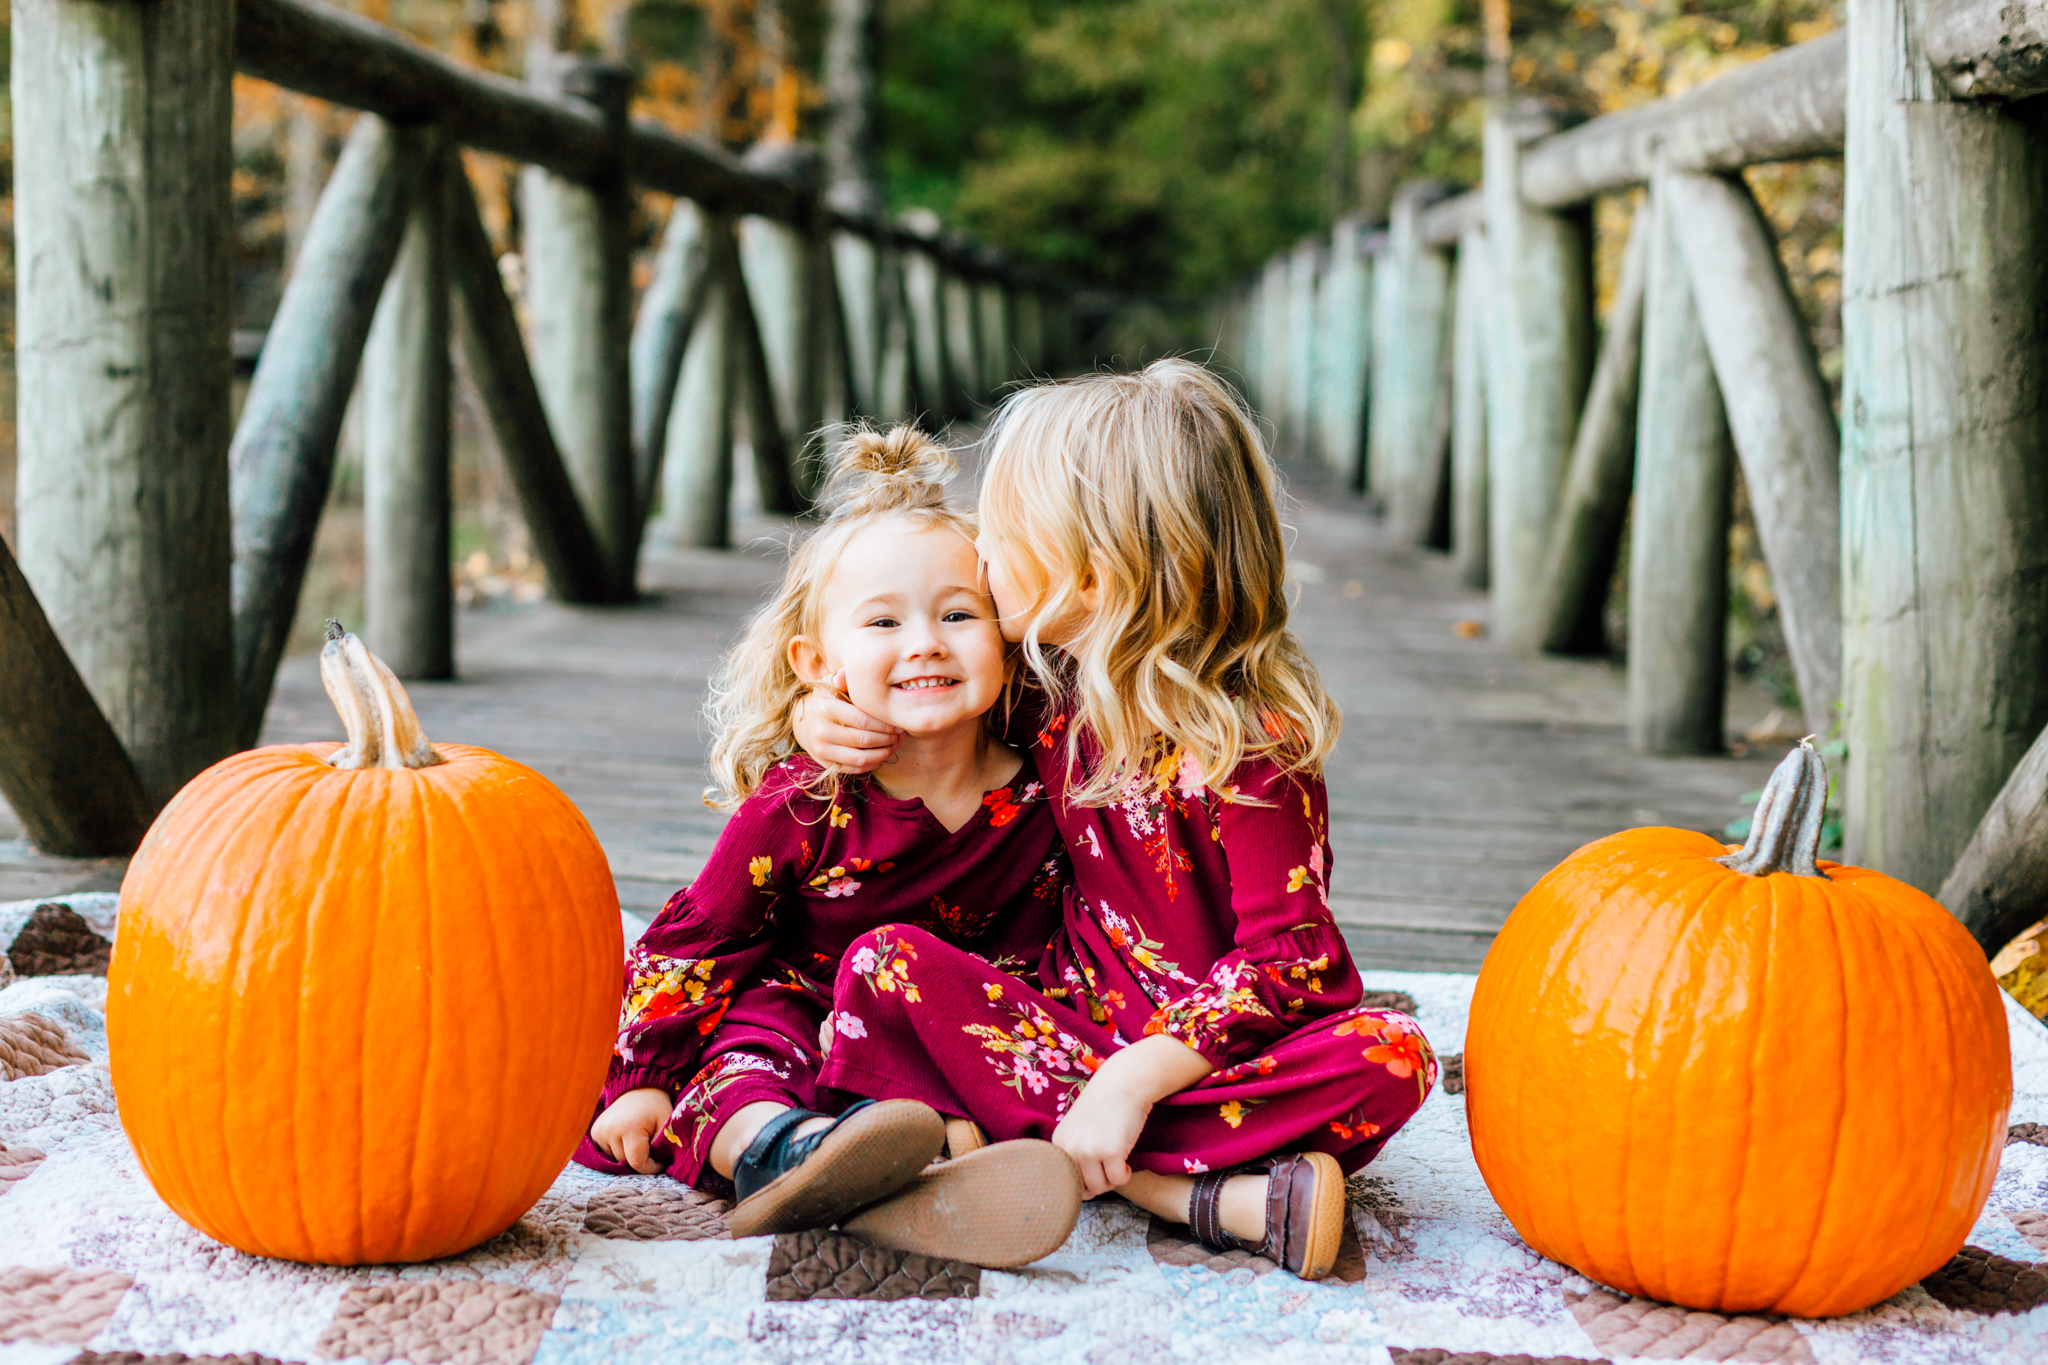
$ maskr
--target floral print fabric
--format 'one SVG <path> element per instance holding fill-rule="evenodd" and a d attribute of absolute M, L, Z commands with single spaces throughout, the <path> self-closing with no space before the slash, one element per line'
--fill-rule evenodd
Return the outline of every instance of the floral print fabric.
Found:
<path fill-rule="evenodd" d="M 817 771 L 807 758 L 787 759 L 729 821 L 701 876 L 674 896 L 626 956 L 619 1032 L 598 1112 L 627 1090 L 665 1088 L 678 1102 L 656 1152 L 679 1178 L 693 1181 L 723 1116 L 758 1099 L 830 1110 L 839 1105 L 815 1084 L 831 1009 L 830 983 L 851 946 L 881 925 L 905 924 L 995 964 L 994 971 L 1034 973 L 1059 922 L 1067 865 L 1043 790 L 1029 757 L 1011 784 L 987 794 L 975 817 L 951 833 L 919 801 L 893 799 L 872 783 L 850 780 L 833 802 L 813 798 L 802 786 Z M 586 1139 L 576 1159 L 601 1170 L 622 1170 Z M 876 959 L 872 968 L 911 989 L 894 958 Z"/>
<path fill-rule="evenodd" d="M 1363 988 L 1329 904 L 1328 802 L 1322 782 L 1261 759 L 1244 762 L 1221 791 L 1209 790 L 1185 754 L 1163 747 L 1106 807 L 1067 804 L 1068 718 L 1029 716 L 1012 739 L 1029 739 L 1074 867 L 1061 925 L 1033 982 L 1005 981 L 971 955 L 899 926 L 874 935 L 871 956 L 881 962 L 886 937 L 892 975 L 856 970 L 868 945 L 856 948 L 833 985 L 835 1017 L 859 1019 L 861 1036 L 843 1034 L 821 1072 L 821 1083 L 867 1095 L 914 1098 L 980 1122 L 993 1138 L 1047 1137 L 1103 1059 L 1142 1036 L 1165 1033 L 1198 1051 L 1217 1069 L 1205 1081 L 1158 1104 L 1131 1159 L 1136 1167 L 1174 1174 L 1216 1169 L 1284 1150 L 1329 1150 L 1351 1171 L 1368 1160 L 1425 1099 L 1437 1066 L 1418 1025 L 1404 1014 L 1359 1007 Z M 1083 734 L 1081 762 L 1095 759 Z"/>

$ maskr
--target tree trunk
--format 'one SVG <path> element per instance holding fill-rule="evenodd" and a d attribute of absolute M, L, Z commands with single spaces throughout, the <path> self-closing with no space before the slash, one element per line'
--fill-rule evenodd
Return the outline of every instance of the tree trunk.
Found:
<path fill-rule="evenodd" d="M 1632 749 L 1655 753 L 1716 753 L 1723 744 L 1728 533 L 1734 463 L 1727 422 L 1671 217 L 1675 207 L 1657 180 L 1646 210 L 1653 215 L 1644 311 L 1634 522 L 1631 541 L 1628 661 L 1629 736 Z"/>
<path fill-rule="evenodd" d="M 706 293 L 683 360 L 667 430 L 660 534 L 672 544 L 716 548 L 727 546 L 733 471 L 732 419 L 738 384 L 738 341 L 733 298 L 739 286 L 739 270 L 731 220 L 713 218 L 704 229 L 710 246 Z"/>
<path fill-rule="evenodd" d="M 882 49 L 882 23 L 878 0 L 830 0 L 824 59 L 825 92 L 828 110 L 824 139 L 825 181 L 839 201 L 859 213 L 878 218 L 884 208 L 880 162 L 880 113 L 879 60 Z"/>
<path fill-rule="evenodd" d="M 450 459 L 451 390 L 449 293 L 446 264 L 447 174 L 452 153 L 436 154 L 409 216 L 399 252 L 383 288 L 364 358 L 365 643 L 401 678 L 442 679 L 454 674 Z"/>
<path fill-rule="evenodd" d="M 11 28 L 17 295 L 19 565 L 60 641 L 129 754 L 153 805 L 236 746 L 228 458 L 233 230 L 231 202 L 231 0 L 20 1 Z"/>
<path fill-rule="evenodd" d="M 59 642 L 4 542 L 0 540 L 0 792 L 40 851 L 58 857 L 120 857 L 135 851 L 155 811 L 122 746 Z"/>
<path fill-rule="evenodd" d="M 1575 441 L 1557 516 L 1530 604 L 1542 649 L 1563 653 L 1602 653 L 1606 649 L 1605 609 L 1628 513 L 1635 473 L 1643 351 L 1644 296 L 1655 234 L 1653 213 L 1640 209 L 1631 228 L 1621 275 Z"/>
<path fill-rule="evenodd" d="M 1846 347 L 1842 411 L 1844 690 L 1850 763 L 1846 777 L 1846 861 L 1876 868 L 1928 891 L 1938 887 L 2048 716 L 2048 442 L 2048 226 L 2048 133 L 2041 108 L 1948 104 L 1914 37 L 1925 5 L 1851 0 L 1843 329 Z"/>
<path fill-rule="evenodd" d="M 1548 116 L 1495 113 L 1486 124 L 1484 193 L 1494 301 L 1487 321 L 1490 569 L 1496 629 L 1512 647 L 1533 650 L 1541 644 L 1531 597 L 1547 544 L 1590 375 L 1594 339 L 1589 216 L 1583 211 L 1544 211 L 1526 205 L 1519 192 L 1523 144 L 1554 127 Z"/>
<path fill-rule="evenodd" d="M 297 609 L 306 569 L 333 480 L 339 442 L 380 291 L 395 257 L 423 177 L 431 137 L 424 128 L 395 129 L 374 116 L 359 118 L 320 199 L 262 352 L 230 449 L 237 745 L 255 744 Z"/>
<path fill-rule="evenodd" d="M 630 249 L 631 191 L 621 166 L 589 182 L 535 167 L 526 167 L 521 176 L 527 313 L 535 378 L 569 477 L 605 560 L 611 582 L 622 598 L 634 595 L 641 523 L 635 493 L 629 346 L 631 308 Z M 556 55 L 534 73 L 542 87 L 585 100 L 602 111 L 623 151 L 627 81 L 622 68 Z"/>
<path fill-rule="evenodd" d="M 1941 888 L 1938 899 L 1970 930 L 1989 957 L 2048 912 L 2048 730 L 2044 730 L 2014 769 Z"/>
<path fill-rule="evenodd" d="M 1460 236 L 1455 264 L 1452 352 L 1452 553 L 1459 581 L 1468 587 L 1482 590 L 1488 587 L 1488 469 L 1485 378 L 1486 356 L 1485 320 L 1492 306 L 1488 248 L 1482 226 L 1474 225 Z"/>
<path fill-rule="evenodd" d="M 1773 233 L 1741 178 L 1675 173 L 1662 182 L 1673 197 L 1673 216 L 1689 270 L 1702 327 L 1726 407 L 1764 554 L 1770 569 L 1809 730 L 1825 736 L 1834 724 L 1841 677 L 1841 595 L 1839 433 L 1805 320 L 1787 288 Z"/>

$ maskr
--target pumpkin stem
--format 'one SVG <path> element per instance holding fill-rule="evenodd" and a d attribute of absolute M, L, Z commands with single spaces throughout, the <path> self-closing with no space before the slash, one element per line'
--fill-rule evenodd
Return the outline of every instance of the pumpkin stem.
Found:
<path fill-rule="evenodd" d="M 1753 817 L 1747 841 L 1742 849 L 1714 860 L 1731 869 L 1754 877 L 1778 873 L 1827 879 L 1817 865 L 1828 786 L 1826 767 L 1808 738 L 1802 740 L 1776 768 L 1763 791 Z"/>
<path fill-rule="evenodd" d="M 326 623 L 320 662 L 323 685 L 346 727 L 348 742 L 328 758 L 328 764 L 340 769 L 418 769 L 447 762 L 430 745 L 405 692 L 395 675 L 355 637 L 330 618 Z"/>

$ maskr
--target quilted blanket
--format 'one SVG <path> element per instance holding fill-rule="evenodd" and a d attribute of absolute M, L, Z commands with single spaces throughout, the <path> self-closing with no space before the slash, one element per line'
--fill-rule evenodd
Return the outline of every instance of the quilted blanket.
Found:
<path fill-rule="evenodd" d="M 903 1360 L 1078 1365 L 1164 1360 L 1445 1365 L 1497 1361 L 1676 1359 L 1794 1362 L 2042 1362 L 2048 1351 L 2048 1031 L 2017 1007 L 2009 1007 L 2016 1065 L 2014 1121 L 1994 1195 L 1963 1253 L 1925 1282 L 1855 1316 L 1816 1323 L 1691 1312 L 1614 1293 L 1532 1253 L 1492 1202 L 1470 1156 L 1457 1064 L 1473 977 L 1371 972 L 1369 989 L 1406 994 L 1450 1064 L 1445 1084 L 1352 1187 L 1351 1228 L 1335 1275 L 1311 1285 L 1243 1252 L 1216 1255 L 1115 1199 L 1092 1204 L 1062 1251 L 1014 1274 L 898 1254 L 834 1233 L 731 1240 L 724 1205 L 662 1178 L 606 1178 L 571 1166 L 514 1229 L 465 1256 L 438 1263 L 345 1270 L 263 1260 L 228 1249 L 183 1224 L 157 1200 L 124 1139 L 106 1067 L 104 966 L 115 923 L 111 895 L 0 905 L 0 1059 L 0 1365 L 204 1360 L 416 1362 L 420 1365 L 575 1365 L 632 1358 L 829 1365 Z"/>

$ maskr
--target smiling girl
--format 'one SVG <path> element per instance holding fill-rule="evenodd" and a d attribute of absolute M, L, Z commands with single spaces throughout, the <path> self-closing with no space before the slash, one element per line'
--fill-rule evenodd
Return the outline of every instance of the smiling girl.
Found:
<path fill-rule="evenodd" d="M 793 551 L 781 591 L 752 621 L 712 686 L 714 804 L 734 812 L 701 876 L 673 898 L 628 954 L 621 1027 L 599 1114 L 577 1159 L 602 1171 L 667 1172 L 694 1187 L 730 1180 L 740 1200 L 731 1217 L 734 1236 L 838 1225 L 902 1249 L 996 1266 L 1023 1264 L 1055 1249 L 1074 1225 L 1081 1191 L 1071 1163 L 1046 1142 L 1002 1142 L 925 1171 L 944 1143 L 944 1120 L 925 1104 L 902 1098 L 844 1109 L 817 1080 L 834 1033 L 857 1038 L 858 1019 L 831 1019 L 831 982 L 850 946 L 882 988 L 917 993 L 902 971 L 909 952 L 883 925 L 962 948 L 1008 972 L 1032 973 L 1058 920 L 1065 859 L 1031 759 L 998 739 L 987 721 L 1016 671 L 980 577 L 971 524 L 942 501 L 952 459 L 911 428 L 855 435 L 840 452 L 822 527 Z M 843 777 L 797 755 L 785 718 L 800 691 L 835 676 L 851 702 L 901 732 L 894 762 L 871 777 Z"/>

